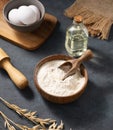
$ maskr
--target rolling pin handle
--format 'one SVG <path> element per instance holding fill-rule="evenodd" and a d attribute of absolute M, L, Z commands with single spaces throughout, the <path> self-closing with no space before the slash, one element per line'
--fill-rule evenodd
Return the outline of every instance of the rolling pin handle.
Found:
<path fill-rule="evenodd" d="M 7 59 L 7 58 L 3 60 L 2 63 L 2 68 L 5 69 L 9 76 L 18 88 L 23 89 L 28 86 L 28 81 L 26 77 L 18 70 L 10 63 L 10 59 Z"/>

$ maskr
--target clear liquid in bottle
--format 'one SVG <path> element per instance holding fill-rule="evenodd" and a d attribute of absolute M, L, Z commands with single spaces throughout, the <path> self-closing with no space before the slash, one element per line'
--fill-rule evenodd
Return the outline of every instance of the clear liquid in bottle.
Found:
<path fill-rule="evenodd" d="M 83 23 L 82 24 L 81 17 L 79 16 L 75 18 L 74 19 L 73 24 L 68 28 L 67 29 L 66 34 L 65 47 L 69 55 L 73 57 L 77 57 L 81 56 L 84 52 L 85 51 L 87 50 L 88 38 L 88 32 L 86 28 Z M 79 18 L 79 19 L 76 18 L 80 17 Z"/>

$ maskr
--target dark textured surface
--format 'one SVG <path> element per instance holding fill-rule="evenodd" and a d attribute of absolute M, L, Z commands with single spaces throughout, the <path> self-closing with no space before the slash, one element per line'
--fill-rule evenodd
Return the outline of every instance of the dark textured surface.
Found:
<path fill-rule="evenodd" d="M 10 57 L 13 64 L 16 67 L 25 74 L 29 81 L 29 88 L 22 90 L 17 89 L 16 87 L 9 78 L 5 71 L 1 69 L 0 72 L 0 96 L 12 103 L 16 104 L 21 107 L 34 111 L 37 111 L 39 117 L 46 118 L 51 118 L 56 119 L 59 123 L 62 119 L 65 125 L 65 130 L 69 130 L 70 127 L 74 130 L 113 130 L 113 67 L 113 30 L 111 30 L 110 35 L 110 40 L 106 41 L 102 41 L 98 39 L 89 37 L 89 41 L 88 48 L 92 49 L 94 53 L 95 57 L 90 61 L 84 64 L 88 71 L 89 76 L 89 80 L 86 91 L 84 93 L 80 98 L 72 103 L 64 105 L 60 105 L 51 103 L 42 98 L 36 89 L 34 84 L 33 77 L 34 68 L 38 61 L 47 56 L 53 54 L 67 54 L 64 47 L 65 36 L 65 32 L 66 28 L 70 25 L 72 21 L 63 15 L 65 9 L 72 4 L 75 0 L 41 0 L 46 8 L 46 12 L 50 13 L 56 16 L 59 22 L 56 28 L 51 36 L 41 47 L 34 51 L 28 51 L 18 47 L 0 38 L 0 47 L 5 50 Z M 15 121 L 15 122 L 29 124 L 29 122 L 22 119 L 18 116 L 12 111 L 10 110 L 0 102 L 0 111 L 4 112 L 7 116 Z M 0 130 L 5 130 L 3 123 L 3 120 L 0 116 Z"/>

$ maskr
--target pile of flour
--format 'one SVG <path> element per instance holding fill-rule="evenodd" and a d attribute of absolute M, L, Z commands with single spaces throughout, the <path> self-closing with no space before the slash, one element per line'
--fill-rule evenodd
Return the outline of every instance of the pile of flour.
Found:
<path fill-rule="evenodd" d="M 70 76 L 63 81 L 62 79 L 66 73 L 62 70 L 59 68 L 58 68 L 61 64 L 65 62 L 64 60 L 52 60 L 54 61 L 50 61 L 42 65 L 38 73 L 37 78 L 39 84 L 42 89 L 48 93 L 56 96 L 67 96 L 73 94 L 80 89 L 83 85 L 85 81 L 85 79 L 81 74 L 79 70 L 79 68 L 74 75 Z"/>

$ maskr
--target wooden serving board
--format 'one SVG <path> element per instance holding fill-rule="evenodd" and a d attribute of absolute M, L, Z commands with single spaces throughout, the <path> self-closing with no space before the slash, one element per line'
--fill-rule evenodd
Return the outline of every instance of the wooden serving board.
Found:
<path fill-rule="evenodd" d="M 4 19 L 2 13 L 3 7 L 8 0 L 0 0 L 0 36 L 5 39 L 18 46 L 28 50 L 33 50 L 37 49 L 40 45 L 44 43 L 51 34 L 53 31 L 57 23 L 57 18 L 54 16 L 50 14 L 46 13 L 44 19 L 44 20 L 40 26 L 37 30 L 31 33 L 27 33 L 21 32 L 16 31 L 9 26 Z"/>

